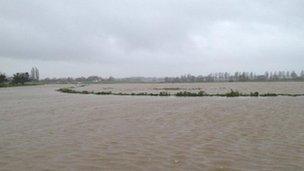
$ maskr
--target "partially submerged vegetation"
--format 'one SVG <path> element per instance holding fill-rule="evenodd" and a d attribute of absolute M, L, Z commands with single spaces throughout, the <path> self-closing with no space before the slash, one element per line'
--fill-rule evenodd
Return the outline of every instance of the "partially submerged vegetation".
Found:
<path fill-rule="evenodd" d="M 86 90 L 80 91 L 74 90 L 74 87 L 70 87 L 68 88 L 61 88 L 57 90 L 57 91 L 65 93 L 84 94 L 105 95 L 110 95 L 131 96 L 166 96 L 187 97 L 214 97 L 262 97 L 266 97 L 285 96 L 289 96 L 293 97 L 300 96 L 304 96 L 304 94 L 287 94 L 267 93 L 252 92 L 250 93 L 242 93 L 238 91 L 230 90 L 230 92 L 219 94 L 221 93 L 213 94 L 209 94 L 203 91 L 196 92 L 182 91 L 175 93 L 172 94 L 168 92 L 163 91 L 158 93 L 153 93 L 143 92 L 133 93 L 135 92 L 129 93 L 122 92 L 102 91 L 101 92 L 87 91 Z"/>
<path fill-rule="evenodd" d="M 35 67 L 36 68 L 32 68 L 31 73 L 30 75 L 28 72 L 15 73 L 12 77 L 7 77 L 4 73 L 0 73 L 0 88 L 5 87 L 10 87 L 23 86 L 27 86 L 40 85 L 43 83 L 39 82 L 39 70 Z"/>
<path fill-rule="evenodd" d="M 125 93 L 121 92 L 117 93 L 110 91 L 104 91 L 98 92 L 82 90 L 84 91 L 79 91 L 72 89 L 75 87 L 70 87 L 68 88 L 61 88 L 57 90 L 57 91 L 65 93 L 82 94 L 87 94 L 104 95 L 112 95 L 129 96 L 171 96 L 171 94 L 167 92 L 151 93 L 144 92 L 134 93 L 135 92 L 129 93 Z"/>
<path fill-rule="evenodd" d="M 21 84 L 7 83 L 2 83 L 1 85 L 0 83 L 0 88 L 16 87 L 25 86 L 31 86 L 42 85 L 44 84 L 38 83 L 29 83 Z"/>

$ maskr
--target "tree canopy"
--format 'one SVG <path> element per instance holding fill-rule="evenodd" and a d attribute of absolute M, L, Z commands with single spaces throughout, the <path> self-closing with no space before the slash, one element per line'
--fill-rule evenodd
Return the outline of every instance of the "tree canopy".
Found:
<path fill-rule="evenodd" d="M 0 83 L 2 83 L 6 81 L 7 81 L 6 75 L 1 73 L 0 74 Z"/>
<path fill-rule="evenodd" d="M 30 81 L 29 74 L 30 73 L 26 72 L 24 73 L 18 73 L 14 74 L 12 82 L 16 84 L 20 84 L 18 83 L 23 84 L 26 82 Z"/>

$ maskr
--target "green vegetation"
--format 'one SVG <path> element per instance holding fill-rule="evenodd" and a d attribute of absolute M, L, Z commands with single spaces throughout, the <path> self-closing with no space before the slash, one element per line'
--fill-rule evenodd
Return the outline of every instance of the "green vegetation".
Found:
<path fill-rule="evenodd" d="M 94 93 L 93 91 L 94 94 L 99 95 L 109 95 L 114 94 L 110 91 L 108 92 L 100 92 Z"/>
<path fill-rule="evenodd" d="M 231 91 L 225 94 L 224 96 L 229 97 L 235 97 L 244 96 L 244 94 L 240 93 L 241 92 L 231 90 Z"/>
<path fill-rule="evenodd" d="M 24 85 L 25 82 L 29 82 L 30 80 L 29 74 L 26 72 L 24 73 L 18 73 L 14 74 L 12 82 L 14 84 L 20 84 Z"/>
<path fill-rule="evenodd" d="M 72 89 L 73 88 L 61 88 L 56 91 L 59 91 L 65 93 L 81 93 L 77 91 Z"/>
<path fill-rule="evenodd" d="M 129 93 L 121 93 L 123 92 L 116 93 L 109 91 L 96 92 L 92 91 L 81 91 L 73 90 L 74 87 L 71 87 L 67 88 L 61 88 L 57 90 L 57 91 L 65 93 L 84 94 L 104 95 L 110 95 L 129 96 L 167 96 L 186 97 L 201 97 L 205 96 L 216 97 L 267 97 L 286 96 L 296 97 L 299 96 L 304 96 L 304 94 L 283 94 L 269 93 L 261 94 L 258 92 L 252 92 L 248 94 L 246 93 L 241 93 L 237 91 L 231 90 L 230 92 L 221 94 L 209 94 L 203 91 L 195 92 L 182 91 L 174 94 L 170 94 L 169 92 L 165 92 L 165 91 L 157 93 L 149 93 L 145 92 L 133 93 L 135 92 Z"/>
<path fill-rule="evenodd" d="M 6 75 L 5 74 L 1 74 L 0 72 L 0 84 L 2 84 L 7 81 Z"/>
<path fill-rule="evenodd" d="M 11 87 L 22 86 L 26 86 L 39 85 L 41 84 L 30 82 L 29 82 L 30 80 L 29 75 L 26 71 L 26 73 L 18 73 L 14 74 L 14 75 L 11 81 L 9 83 L 5 75 L 4 74 L 0 74 L 0 87 Z"/>
<path fill-rule="evenodd" d="M 161 92 L 160 91 L 159 96 L 170 96 L 171 94 L 167 92 Z"/>
<path fill-rule="evenodd" d="M 259 96 L 259 92 L 252 92 L 251 91 L 250 96 L 255 96 L 255 97 Z"/>
<path fill-rule="evenodd" d="M 271 93 L 267 93 L 265 94 L 260 94 L 260 96 L 265 96 L 263 97 L 268 96 L 272 96 L 285 95 L 283 94 L 279 94 Z M 289 95 L 288 93 L 287 95 Z"/>
<path fill-rule="evenodd" d="M 30 83 L 20 84 L 6 83 L 2 83 L 4 84 L 0 84 L 0 88 L 16 87 L 25 86 L 31 86 L 42 85 L 44 84 L 36 83 Z"/>
<path fill-rule="evenodd" d="M 177 96 L 207 96 L 209 95 L 204 92 L 205 91 L 200 91 L 197 93 L 193 92 L 181 91 L 183 92 L 179 92 L 174 95 Z"/>
<path fill-rule="evenodd" d="M 43 83 L 39 82 L 38 83 L 39 76 L 36 76 L 36 80 L 32 79 L 28 72 L 23 72 L 25 73 L 17 73 L 12 76 L 14 77 L 7 77 L 4 73 L 0 73 L 0 88 L 9 87 L 25 86 L 29 86 L 40 85 Z M 37 67 L 36 69 L 37 75 L 39 71 L 38 71 Z"/>

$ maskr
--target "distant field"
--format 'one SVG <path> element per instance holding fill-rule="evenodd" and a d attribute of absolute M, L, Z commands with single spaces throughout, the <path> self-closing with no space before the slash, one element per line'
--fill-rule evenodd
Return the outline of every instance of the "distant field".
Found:
<path fill-rule="evenodd" d="M 37 86 L 15 87 L 0 89 L 0 170 L 124 170 L 252 170 L 304 170 L 304 97 L 232 98 L 206 97 L 202 98 L 172 98 L 140 96 L 107 96 L 68 94 L 55 91 L 56 89 L 72 85 L 45 85 Z M 302 93 L 304 89 L 303 83 L 227 83 L 181 84 L 116 84 L 90 85 L 78 89 L 91 90 L 132 91 L 159 91 L 163 89 L 170 91 L 190 90 L 195 92 L 199 89 L 209 92 L 223 92 L 235 89 L 242 91 L 280 92 L 291 93 Z"/>
<path fill-rule="evenodd" d="M 136 93 L 140 92 L 157 93 L 163 91 L 174 93 L 181 91 L 186 91 L 195 92 L 204 91 L 211 94 L 220 93 L 227 93 L 232 89 L 244 93 L 256 92 L 263 93 L 284 93 L 297 94 L 304 93 L 304 82 L 241 82 L 231 83 L 225 82 L 227 83 L 179 83 L 145 84 L 92 84 L 82 87 L 75 88 L 76 90 L 83 91 L 83 90 L 92 91 L 107 91 L 128 93 L 132 93 L 132 92 Z"/>

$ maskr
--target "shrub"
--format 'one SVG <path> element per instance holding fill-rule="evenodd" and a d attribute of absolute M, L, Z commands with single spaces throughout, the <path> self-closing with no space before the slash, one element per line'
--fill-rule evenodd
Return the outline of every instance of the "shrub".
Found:
<path fill-rule="evenodd" d="M 167 92 L 161 92 L 160 91 L 159 96 L 170 96 L 171 94 Z"/>
<path fill-rule="evenodd" d="M 183 92 L 179 92 L 174 95 L 179 96 L 198 96 L 205 95 L 204 92 L 199 93 L 201 92 L 197 93 L 193 92 L 181 91 Z"/>
<path fill-rule="evenodd" d="M 69 88 L 61 88 L 59 89 L 58 90 L 58 91 L 66 93 L 78 93 L 78 92 Z"/>
<path fill-rule="evenodd" d="M 81 94 L 90 94 L 90 92 L 86 91 L 82 91 Z"/>
<path fill-rule="evenodd" d="M 259 93 L 257 92 L 252 92 L 251 91 L 250 96 L 259 96 Z"/>
<path fill-rule="evenodd" d="M 98 92 L 93 94 L 100 95 L 109 95 L 113 93 L 110 91 L 106 92 L 102 91 L 103 92 Z"/>
<path fill-rule="evenodd" d="M 145 92 L 141 92 L 134 95 L 143 96 L 147 95 L 147 93 Z"/>
<path fill-rule="evenodd" d="M 16 84 L 20 84 L 18 83 L 24 84 L 26 82 L 30 81 L 29 75 L 26 71 L 26 73 L 18 73 L 14 74 L 12 82 Z"/>
<path fill-rule="evenodd" d="M 230 92 L 225 94 L 226 97 L 237 97 L 241 95 L 242 94 L 237 91 L 233 91 L 232 88 Z"/>
<path fill-rule="evenodd" d="M 265 96 L 263 97 L 268 96 L 278 96 L 278 94 L 272 93 L 265 93 L 267 94 L 262 94 L 259 96 Z"/>
<path fill-rule="evenodd" d="M 196 94 L 199 96 L 206 96 L 207 95 L 204 91 L 200 91 Z"/>
<path fill-rule="evenodd" d="M 1 74 L 0 72 L 0 84 L 5 82 L 6 80 L 7 82 L 6 75 L 5 74 Z"/>

